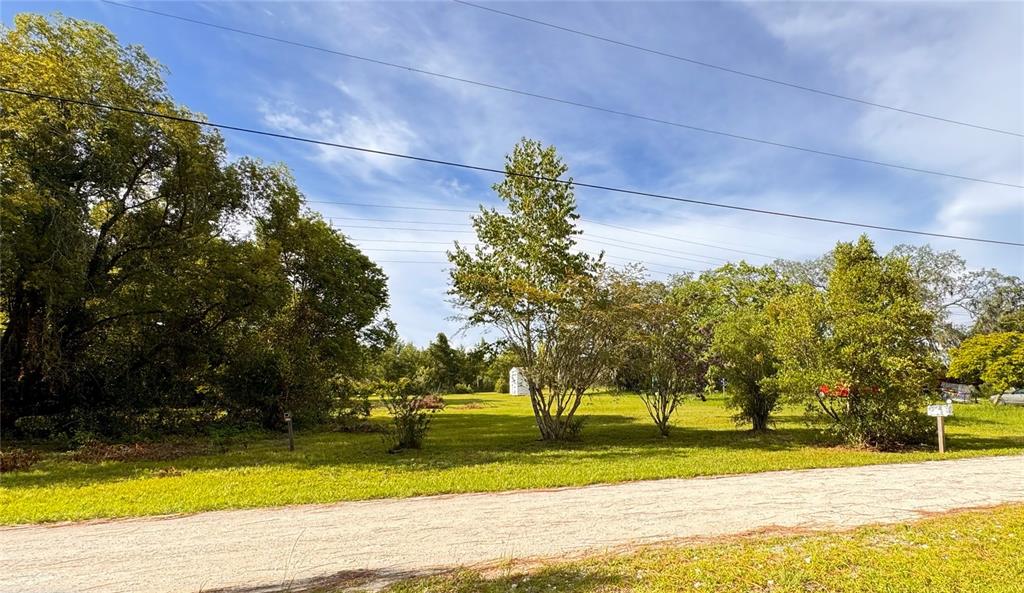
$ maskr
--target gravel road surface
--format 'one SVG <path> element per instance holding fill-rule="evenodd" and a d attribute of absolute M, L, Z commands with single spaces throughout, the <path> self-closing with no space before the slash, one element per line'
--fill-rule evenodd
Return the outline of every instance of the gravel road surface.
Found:
<path fill-rule="evenodd" d="M 699 537 L 712 537 L 768 529 L 843 529 L 866 524 L 908 521 L 932 512 L 1024 501 L 1024 456 L 762 473 L 711 478 L 658 480 L 562 489 L 452 495 L 200 513 L 193 515 L 0 528 L 0 593 L 182 593 L 299 591 L 322 582 L 360 578 L 378 584 L 447 567 L 484 564 L 510 559 L 553 558 L 632 545 Z"/>

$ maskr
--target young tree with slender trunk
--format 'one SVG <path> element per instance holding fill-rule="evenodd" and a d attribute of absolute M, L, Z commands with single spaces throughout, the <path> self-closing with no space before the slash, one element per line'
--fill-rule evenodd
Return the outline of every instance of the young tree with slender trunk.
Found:
<path fill-rule="evenodd" d="M 610 365 L 610 359 L 620 341 L 613 326 L 615 299 L 600 259 L 576 250 L 576 237 L 581 233 L 574 224 L 578 217 L 570 178 L 561 181 L 568 168 L 552 146 L 545 147 L 536 141 L 523 139 L 506 159 L 506 178 L 493 187 L 508 209 L 508 215 L 484 208 L 472 219 L 478 242 L 472 250 L 457 243 L 448 256 L 452 264 L 450 293 L 469 324 L 496 327 L 525 372 L 536 423 L 543 440 L 560 440 L 577 435 L 581 422 L 574 417 L 585 393 Z"/>
<path fill-rule="evenodd" d="M 658 282 L 640 282 L 626 278 L 618 280 L 624 293 L 623 302 L 630 303 L 626 336 L 628 343 L 626 361 L 617 368 L 619 385 L 638 393 L 660 434 L 666 438 L 669 434 L 671 417 L 687 393 L 701 393 L 704 388 L 706 369 L 704 362 L 703 337 L 694 325 L 695 319 L 686 308 L 690 301 L 681 298 L 665 284 Z"/>

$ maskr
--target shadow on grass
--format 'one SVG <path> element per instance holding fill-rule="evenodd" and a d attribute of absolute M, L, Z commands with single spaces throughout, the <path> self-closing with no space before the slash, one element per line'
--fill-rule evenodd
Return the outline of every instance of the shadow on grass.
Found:
<path fill-rule="evenodd" d="M 714 456 L 748 452 L 781 452 L 818 447 L 826 456 L 832 444 L 817 429 L 807 426 L 799 414 L 784 413 L 777 416 L 774 431 L 755 433 L 721 420 L 729 416 L 717 402 L 708 402 L 691 414 L 682 409 L 668 438 L 662 438 L 647 417 L 616 414 L 582 414 L 586 419 L 581 440 L 558 443 L 540 442 L 535 422 L 527 407 L 524 413 L 493 413 L 488 409 L 459 409 L 436 414 L 423 450 L 388 454 L 379 434 L 323 432 L 306 433 L 300 430 L 296 436 L 296 451 L 288 452 L 286 436 L 261 437 L 220 454 L 199 455 L 166 461 L 111 462 L 88 464 L 56 460 L 44 463 L 33 470 L 3 475 L 3 487 L 13 489 L 60 485 L 73 486 L 173 475 L 179 472 L 275 467 L 300 469 L 337 468 L 343 470 L 389 470 L 412 472 L 458 469 L 503 462 L 535 466 L 542 464 L 633 461 L 657 457 L 669 458 L 699 453 Z M 1024 448 L 1024 437 L 1010 430 L 1008 434 L 949 434 L 949 444 L 952 451 L 979 451 Z M 461 395 L 448 397 L 450 404 L 462 405 L 470 401 L 494 404 L 500 400 Z M 958 420 L 974 425 L 991 420 L 967 417 Z M 704 421 L 713 426 L 706 428 L 685 424 Z"/>
<path fill-rule="evenodd" d="M 1024 434 L 1015 436 L 986 436 L 951 434 L 947 433 L 946 438 L 946 447 L 950 452 L 965 451 L 977 451 L 1021 448 L 1024 447 Z"/>
<path fill-rule="evenodd" d="M 318 433 L 297 435 L 295 452 L 288 452 L 286 438 L 263 438 L 222 454 L 199 455 L 166 461 L 105 462 L 88 464 L 59 461 L 42 464 L 32 471 L 4 475 L 4 486 L 13 489 L 58 485 L 73 486 L 175 474 L 179 472 L 283 466 L 300 469 L 341 468 L 352 470 L 377 470 L 391 468 L 402 471 L 430 471 L 462 468 L 504 462 L 526 465 L 598 461 L 613 462 L 662 455 L 683 455 L 696 449 L 730 451 L 784 451 L 820 444 L 819 433 L 811 428 L 788 427 L 762 434 L 752 433 L 743 429 L 707 429 L 692 427 L 673 427 L 668 438 L 660 437 L 652 424 L 625 415 L 603 414 L 588 415 L 581 440 L 555 443 L 540 441 L 532 416 L 504 414 L 471 413 L 463 411 L 457 414 L 437 414 L 423 450 L 388 454 L 380 436 L 372 433 Z"/>
<path fill-rule="evenodd" d="M 390 569 L 341 571 L 332 575 L 302 579 L 285 579 L 280 584 L 204 589 L 205 593 L 336 593 L 370 590 L 391 593 L 409 593 L 425 591 L 443 591 L 447 593 L 506 593 L 510 591 L 521 593 L 548 593 L 553 590 L 575 593 L 589 593 L 606 590 L 610 587 L 623 584 L 623 577 L 601 568 L 546 567 L 534 573 L 486 577 L 475 571 L 463 570 L 406 571 Z"/>

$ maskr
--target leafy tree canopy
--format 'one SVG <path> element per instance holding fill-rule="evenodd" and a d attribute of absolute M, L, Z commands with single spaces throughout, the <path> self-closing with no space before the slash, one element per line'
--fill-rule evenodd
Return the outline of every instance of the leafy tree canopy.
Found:
<path fill-rule="evenodd" d="M 3 426 L 25 415 L 51 416 L 67 427 L 117 432 L 134 430 L 132 420 L 169 414 L 173 410 L 208 406 L 269 424 L 277 421 L 283 406 L 320 415 L 329 407 L 329 378 L 352 367 L 388 297 L 383 272 L 322 220 L 302 210 L 303 198 L 286 168 L 245 158 L 229 163 L 221 136 L 198 125 L 14 95 L 0 95 L 0 194 L 2 310 L 6 319 L 2 338 Z M 136 46 L 121 46 L 105 27 L 76 19 L 19 14 L 0 41 L 0 77 L 11 87 L 172 115 L 199 117 L 173 101 L 163 83 L 163 68 Z"/>
<path fill-rule="evenodd" d="M 774 342 L 779 361 L 778 388 L 819 413 L 841 437 L 850 442 L 889 448 L 920 441 L 928 433 L 928 423 L 923 411 L 929 389 L 934 386 L 939 366 L 929 342 L 933 330 L 934 314 L 926 308 L 924 296 L 906 258 L 893 255 L 879 256 L 869 240 L 865 236 L 855 243 L 838 243 L 832 255 L 834 263 L 823 292 L 806 285 L 778 303 L 778 327 Z"/>
<path fill-rule="evenodd" d="M 1024 332 L 1002 332 L 998 333 L 976 335 L 967 339 L 953 351 L 949 368 L 949 375 L 970 383 L 984 383 L 993 390 L 999 392 L 1024 387 Z"/>
<path fill-rule="evenodd" d="M 618 338 L 610 322 L 621 319 L 610 313 L 614 302 L 612 287 L 601 261 L 574 249 L 579 231 L 574 224 L 578 217 L 571 185 L 554 180 L 563 178 L 568 169 L 554 148 L 524 138 L 506 159 L 506 177 L 493 188 L 508 208 L 508 215 L 484 208 L 473 220 L 478 244 L 471 250 L 457 244 L 448 256 L 452 264 L 450 293 L 470 324 L 483 324 L 496 328 L 525 371 L 537 424 L 543 439 L 563 439 L 580 428 L 573 418 L 586 390 L 610 365 L 609 358 Z"/>

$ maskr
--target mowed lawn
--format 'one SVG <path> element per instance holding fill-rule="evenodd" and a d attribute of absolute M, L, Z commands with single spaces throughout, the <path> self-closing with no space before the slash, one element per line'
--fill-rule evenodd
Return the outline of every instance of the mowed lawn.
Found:
<path fill-rule="evenodd" d="M 579 561 L 553 564 L 526 573 L 502 567 L 485 574 L 478 571 L 464 571 L 444 576 L 412 580 L 389 588 L 387 593 L 553 593 L 663 593 L 689 591 L 704 593 L 927 593 L 936 592 L 1019 593 L 1024 589 L 1024 564 L 1021 560 L 1021 544 L 1024 539 L 1024 506 L 1016 505 L 981 511 L 955 513 L 908 524 L 863 528 L 848 532 L 812 535 L 734 538 L 694 546 L 653 548 L 618 556 L 600 556 Z M 329 587 L 318 593 L 337 591 Z"/>
<path fill-rule="evenodd" d="M 600 394 L 589 397 L 580 410 L 587 418 L 581 441 L 559 445 L 539 442 L 527 398 L 498 394 L 448 395 L 448 408 L 436 414 L 424 449 L 388 455 L 379 433 L 296 432 L 296 451 L 288 452 L 285 436 L 255 436 L 247 442 L 234 442 L 227 452 L 183 457 L 167 461 L 81 463 L 68 460 L 67 455 L 53 454 L 27 471 L 0 475 L 0 524 L 10 524 L 204 511 L 209 510 L 449 493 L 566 486 L 656 478 L 704 476 L 772 470 L 903 462 L 1024 452 L 1024 409 L 987 404 L 958 405 L 947 425 L 947 455 L 928 450 L 888 453 L 832 446 L 804 422 L 799 408 L 788 408 L 778 415 L 775 430 L 766 435 L 754 435 L 736 426 L 721 400 L 688 400 L 677 412 L 671 437 L 660 438 L 636 396 Z"/>

